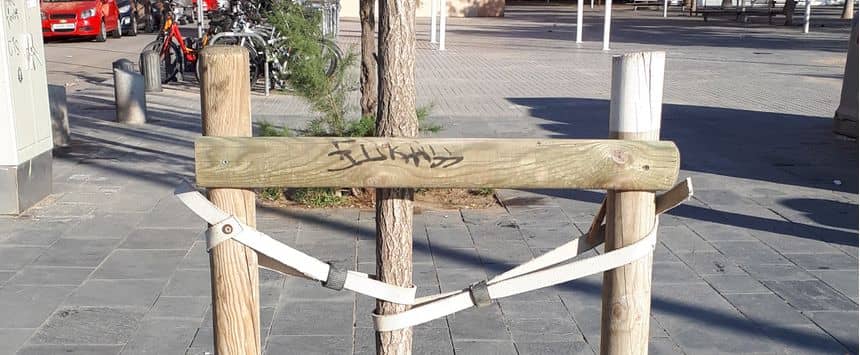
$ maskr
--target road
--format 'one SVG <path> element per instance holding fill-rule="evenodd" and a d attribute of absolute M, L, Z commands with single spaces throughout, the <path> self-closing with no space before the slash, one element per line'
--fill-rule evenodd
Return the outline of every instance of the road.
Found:
<path fill-rule="evenodd" d="M 89 40 L 72 39 L 59 41 L 50 41 L 45 43 L 45 52 L 48 82 L 52 84 L 66 85 L 68 91 L 78 91 L 111 78 L 112 62 L 121 58 L 127 58 L 137 63 L 141 49 L 155 38 L 155 34 L 140 34 L 134 37 L 123 37 L 119 39 L 110 38 L 105 42 L 101 43 Z"/>

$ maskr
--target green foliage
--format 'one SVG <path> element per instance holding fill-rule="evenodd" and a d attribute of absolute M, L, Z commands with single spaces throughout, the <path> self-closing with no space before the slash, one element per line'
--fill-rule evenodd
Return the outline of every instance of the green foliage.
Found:
<path fill-rule="evenodd" d="M 309 207 L 320 208 L 335 207 L 341 205 L 346 202 L 345 198 L 337 194 L 335 189 L 329 188 L 303 188 L 303 189 L 295 189 L 291 197 L 292 200 Z"/>
<path fill-rule="evenodd" d="M 273 124 L 266 121 L 260 121 L 259 124 L 259 129 L 258 136 L 263 137 L 291 137 L 292 133 L 288 127 L 279 127 Z"/>
<path fill-rule="evenodd" d="M 481 188 L 477 189 L 470 189 L 469 192 L 470 193 L 474 195 L 481 196 L 490 196 L 494 194 L 494 189 L 490 188 Z"/>
<path fill-rule="evenodd" d="M 260 190 L 259 195 L 262 199 L 273 201 L 281 199 L 283 196 L 283 189 L 274 187 L 268 187 Z"/>

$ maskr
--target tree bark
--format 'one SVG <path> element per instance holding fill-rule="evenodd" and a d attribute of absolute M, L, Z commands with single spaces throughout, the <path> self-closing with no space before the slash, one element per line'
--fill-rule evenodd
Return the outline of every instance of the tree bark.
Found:
<path fill-rule="evenodd" d="M 841 17 L 843 19 L 853 19 L 855 1 L 853 0 L 845 0 Z"/>
<path fill-rule="evenodd" d="M 786 0 L 786 2 L 784 6 L 783 12 L 785 16 L 785 21 L 784 25 L 789 26 L 793 25 L 793 17 L 796 7 L 796 0 Z"/>
<path fill-rule="evenodd" d="M 375 31 L 376 21 L 374 12 L 375 0 L 360 0 L 361 45 L 361 97 L 360 104 L 363 117 L 371 116 L 374 117 L 377 113 L 377 101 L 378 97 L 377 88 L 377 73 Z"/>
<path fill-rule="evenodd" d="M 415 4 L 414 0 L 379 0 L 378 79 L 379 77 L 376 135 L 380 137 L 413 137 L 418 135 L 418 126 L 415 101 Z M 378 189 L 376 193 L 376 213 L 377 275 L 380 281 L 404 287 L 412 287 L 412 226 L 414 189 Z M 412 342 L 412 328 L 402 330 L 376 333 L 376 344 L 377 354 L 395 354 L 400 355 L 411 354 Z M 409 306 L 377 300 L 376 314 L 392 314 L 407 310 Z"/>

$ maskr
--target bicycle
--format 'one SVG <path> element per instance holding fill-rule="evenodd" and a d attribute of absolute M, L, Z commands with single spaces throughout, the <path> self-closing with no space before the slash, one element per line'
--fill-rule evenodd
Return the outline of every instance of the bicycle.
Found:
<path fill-rule="evenodd" d="M 175 19 L 174 7 L 172 2 L 161 2 L 156 8 L 160 8 L 162 14 L 163 24 L 156 40 L 148 44 L 144 47 L 144 51 L 149 50 L 155 51 L 159 53 L 161 58 L 160 70 L 162 83 L 167 83 L 173 80 L 181 72 L 183 72 L 192 65 L 195 65 L 195 77 L 198 74 L 196 69 L 197 57 L 197 52 L 201 44 L 194 39 L 183 37 L 180 30 L 179 25 Z"/>

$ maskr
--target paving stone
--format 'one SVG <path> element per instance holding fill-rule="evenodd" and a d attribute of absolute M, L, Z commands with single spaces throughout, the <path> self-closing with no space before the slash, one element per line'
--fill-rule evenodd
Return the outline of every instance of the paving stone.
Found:
<path fill-rule="evenodd" d="M 789 259 L 799 266 L 807 270 L 852 270 L 856 272 L 858 268 L 858 264 L 857 260 L 843 253 L 837 253 L 833 254 L 792 254 L 786 255 Z"/>
<path fill-rule="evenodd" d="M 542 343 L 520 342 L 515 343 L 518 355 L 528 355 L 532 354 L 536 355 L 545 354 L 587 354 L 592 355 L 595 353 L 587 343 L 580 341 L 571 341 L 567 342 L 546 342 Z"/>
<path fill-rule="evenodd" d="M 209 324 L 197 329 L 188 352 L 185 354 L 197 354 L 201 355 L 207 352 L 214 354 L 214 332 L 211 324 Z"/>
<path fill-rule="evenodd" d="M 755 230 L 751 232 L 755 237 L 773 248 L 783 254 L 802 253 L 834 253 L 839 251 L 833 246 L 829 242 L 805 238 L 790 234 L 777 233 L 769 231 Z"/>
<path fill-rule="evenodd" d="M 851 311 L 857 309 L 857 304 L 834 291 L 821 281 L 817 280 L 807 280 L 803 281 L 764 281 L 764 285 L 783 298 L 796 309 L 804 311 L 814 311 L 837 310 Z"/>
<path fill-rule="evenodd" d="M 756 264 L 789 264 L 790 262 L 761 242 L 731 241 L 733 242 L 714 242 L 712 245 L 730 259 L 741 265 Z"/>
<path fill-rule="evenodd" d="M 846 311 L 832 312 L 828 311 L 818 312 L 805 312 L 816 324 L 838 340 L 841 344 L 851 351 L 856 353 L 858 349 L 858 314 L 855 309 L 854 311 Z"/>
<path fill-rule="evenodd" d="M 471 268 L 462 269 L 440 268 L 437 271 L 440 285 L 443 292 L 458 290 L 462 289 L 478 281 L 487 279 L 487 275 L 483 270 Z"/>
<path fill-rule="evenodd" d="M 454 339 L 454 349 L 456 354 L 492 355 L 500 355 L 517 354 L 517 351 L 512 342 L 508 341 L 467 340 L 458 340 Z"/>
<path fill-rule="evenodd" d="M 0 354 L 5 355 L 14 355 L 16 352 L 27 340 L 33 333 L 36 330 L 32 328 L 0 328 Z"/>
<path fill-rule="evenodd" d="M 144 313 L 143 311 L 126 308 L 88 307 L 61 307 L 51 315 L 43 326 L 35 333 L 30 342 L 34 344 L 124 344 L 130 340 L 134 334 Z"/>
<path fill-rule="evenodd" d="M 186 229 L 138 229 L 131 232 L 123 243 L 118 247 L 122 249 L 169 249 L 188 250 L 192 245 L 199 238 L 200 234 Z"/>
<path fill-rule="evenodd" d="M 63 238 L 90 239 L 118 239 L 125 238 L 146 215 L 142 213 L 98 213 L 91 219 L 83 220 L 69 229 L 63 234 Z"/>
<path fill-rule="evenodd" d="M 209 269 L 210 265 L 209 255 L 206 250 L 206 246 L 205 241 L 199 240 L 194 242 L 191 247 L 183 258 L 178 267 L 180 269 Z"/>
<path fill-rule="evenodd" d="M 800 312 L 794 309 L 782 299 L 772 293 L 762 293 L 758 294 L 728 294 L 723 296 L 742 313 L 753 322 L 766 325 L 774 324 L 785 325 L 805 325 L 811 323 Z"/>
<path fill-rule="evenodd" d="M 768 289 L 757 280 L 747 275 L 740 274 L 736 275 L 712 275 L 704 276 L 704 279 L 716 290 L 723 295 L 734 294 L 770 293 L 770 289 Z"/>
<path fill-rule="evenodd" d="M 506 340 L 510 342 L 511 338 L 501 312 L 498 306 L 494 305 L 486 307 L 468 309 L 448 316 L 448 321 L 455 344 L 456 349 L 459 340 Z"/>
<path fill-rule="evenodd" d="M 205 222 L 178 200 L 175 196 L 170 195 L 162 198 L 152 210 L 138 225 L 139 228 L 156 228 L 179 229 L 191 229 L 197 231 L 203 231 L 206 227 Z"/>
<path fill-rule="evenodd" d="M 703 276 L 710 275 L 744 274 L 744 271 L 739 268 L 736 263 L 719 253 L 697 252 L 692 252 L 688 253 L 679 253 L 678 257 L 698 274 Z"/>
<path fill-rule="evenodd" d="M 685 226 L 678 226 L 674 227 L 660 225 L 659 231 L 658 240 L 675 253 L 686 252 L 715 252 L 716 250 L 707 242 L 687 227 Z"/>
<path fill-rule="evenodd" d="M 0 244 L 4 245 L 25 246 L 49 246 L 61 237 L 65 229 L 70 226 L 67 224 L 59 224 L 50 222 L 48 223 L 42 223 L 17 230 L 12 231 L 4 238 L 0 237 Z M 76 225 L 73 222 L 71 226 Z"/>
<path fill-rule="evenodd" d="M 544 227 L 535 226 L 529 227 L 521 228 L 523 238 L 531 248 L 554 248 L 565 243 L 570 241 L 575 238 L 581 236 L 579 230 L 574 227 L 567 226 L 563 227 Z"/>
<path fill-rule="evenodd" d="M 148 309 L 154 304 L 156 299 L 164 286 L 164 280 L 88 280 L 69 297 L 64 303 L 64 305 L 73 306 L 87 306 L 96 307 L 100 306 L 109 307 L 134 307 L 144 309 Z"/>
<path fill-rule="evenodd" d="M 42 254 L 45 248 L 41 247 L 22 247 L 0 246 L 0 269 L 13 270 L 21 269 L 23 267 L 31 263 Z"/>
<path fill-rule="evenodd" d="M 40 326 L 54 310 L 75 288 L 68 286 L 32 286 L 6 285 L 0 289 L 0 315 L 0 328 L 35 328 Z"/>
<path fill-rule="evenodd" d="M 433 258 L 435 266 L 439 269 L 456 269 L 477 268 L 482 265 L 482 261 L 477 249 L 473 248 L 433 248 Z"/>
<path fill-rule="evenodd" d="M 498 302 L 506 319 L 573 319 L 564 304 L 559 298 L 551 301 L 511 301 L 507 298 L 502 298 Z"/>
<path fill-rule="evenodd" d="M 725 224 L 711 223 L 693 223 L 688 226 L 704 239 L 711 242 L 724 241 L 756 241 L 756 239 L 752 236 L 748 230 L 738 227 Z"/>
<path fill-rule="evenodd" d="M 169 278 L 187 252 L 179 250 L 125 250 L 121 249 L 113 252 L 95 272 L 92 277 L 96 279 L 164 279 Z"/>
<path fill-rule="evenodd" d="M 770 280 L 775 281 L 806 280 L 815 280 L 815 277 L 810 273 L 794 265 L 745 265 L 744 268 L 752 277 L 760 281 L 766 281 Z"/>
<path fill-rule="evenodd" d="M 163 294 L 166 296 L 210 296 L 212 291 L 210 272 L 207 270 L 177 270 L 168 282 Z"/>
<path fill-rule="evenodd" d="M 763 330 L 766 335 L 779 343 L 782 353 L 793 354 L 844 354 L 848 353 L 845 347 L 832 337 L 817 326 L 810 323 L 809 325 L 790 325 L 772 324 L 763 326 Z"/>
<path fill-rule="evenodd" d="M 443 227 L 431 226 L 426 228 L 431 246 L 434 252 L 447 250 L 453 248 L 474 248 L 475 246 L 467 228 L 463 225 L 458 225 L 460 224 L 447 227 Z"/>
<path fill-rule="evenodd" d="M 413 329 L 413 352 L 416 354 L 423 354 L 454 355 L 454 348 L 450 333 L 447 328 L 418 327 Z M 375 336 L 372 332 L 370 335 L 370 341 L 374 342 Z"/>
<path fill-rule="evenodd" d="M 533 255 L 527 244 L 522 241 L 498 241 L 496 242 L 485 242 L 478 247 L 478 252 L 484 264 L 508 264 L 512 263 L 519 264 L 523 263 L 532 259 Z"/>
<path fill-rule="evenodd" d="M 324 355 L 331 354 L 348 354 L 352 352 L 352 340 L 350 336 L 337 336 L 325 335 L 321 336 L 307 335 L 290 336 L 276 335 L 269 335 L 266 347 L 264 354 L 270 355 L 293 354 L 297 355 L 314 354 Z"/>
<path fill-rule="evenodd" d="M 676 344 L 669 338 L 652 338 L 649 342 L 649 354 L 659 355 L 664 354 L 684 354 L 680 347 Z"/>
<path fill-rule="evenodd" d="M 18 273 L 15 271 L 0 271 L 0 287 L 4 284 L 10 279 Z"/>
<path fill-rule="evenodd" d="M 548 342 L 552 343 L 557 342 L 572 341 L 585 341 L 572 318 L 565 319 L 559 318 L 533 319 L 507 318 L 510 328 L 511 336 L 516 343 L 525 342 Z"/>
<path fill-rule="evenodd" d="M 34 265 L 47 266 L 93 267 L 98 266 L 108 255 L 120 241 L 116 239 L 93 240 L 61 239 L 45 250 L 34 263 Z"/>
<path fill-rule="evenodd" d="M 95 269 L 91 268 L 63 267 L 51 267 L 29 266 L 22 269 L 15 277 L 8 281 L 9 284 L 24 285 L 67 285 L 76 286 L 81 284 L 89 275 Z"/>
<path fill-rule="evenodd" d="M 122 354 L 183 354 L 190 344 L 196 332 L 198 321 L 167 318 L 151 318 L 141 322 L 140 326 L 135 333 L 133 337 L 123 350 Z"/>
<path fill-rule="evenodd" d="M 829 286 L 840 292 L 843 295 L 851 299 L 856 303 L 858 302 L 858 289 L 860 289 L 858 285 L 857 271 L 826 270 L 811 271 L 812 275 L 813 274 L 824 282 Z"/>
<path fill-rule="evenodd" d="M 114 355 L 119 354 L 123 347 L 123 345 L 84 345 L 71 344 L 67 345 L 29 345 L 25 346 L 18 351 L 16 355 L 62 355 L 72 353 L 76 354 L 99 355 Z"/>
<path fill-rule="evenodd" d="M 346 302 L 300 301 L 288 301 L 280 306 L 275 313 L 271 334 L 276 335 L 316 335 L 345 336 L 351 334 L 354 322 L 353 315 L 354 303 L 350 301 Z"/>
<path fill-rule="evenodd" d="M 697 283 L 703 281 L 695 272 L 683 263 L 678 263 L 665 263 L 653 264 L 652 271 L 653 274 L 652 279 L 652 285 L 676 284 Z"/>
<path fill-rule="evenodd" d="M 211 297 L 205 297 L 165 296 L 163 295 L 158 297 L 152 310 L 147 315 L 150 317 L 164 317 L 187 318 L 195 319 L 202 320 L 204 314 L 211 304 Z"/>
<path fill-rule="evenodd" d="M 321 286 L 320 282 L 292 277 L 286 280 L 282 293 L 285 299 L 289 301 L 330 301 L 345 302 L 353 299 L 353 295 L 349 292 L 344 292 L 332 290 Z"/>

